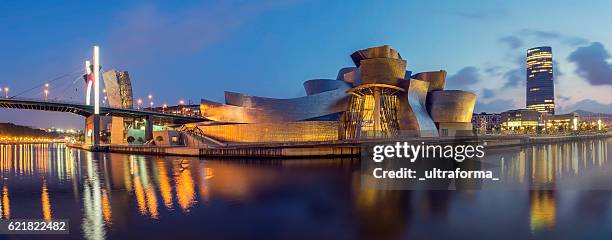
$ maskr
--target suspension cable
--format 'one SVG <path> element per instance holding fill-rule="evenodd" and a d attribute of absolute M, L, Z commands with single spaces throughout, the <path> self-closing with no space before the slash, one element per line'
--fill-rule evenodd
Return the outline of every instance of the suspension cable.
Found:
<path fill-rule="evenodd" d="M 51 83 L 69 76 L 71 76 L 83 70 L 81 69 L 77 69 L 70 73 L 64 74 L 54 78 L 49 81 L 37 85 L 12 96 L 10 97 L 12 98 L 17 97 L 33 90 L 46 84 Z"/>

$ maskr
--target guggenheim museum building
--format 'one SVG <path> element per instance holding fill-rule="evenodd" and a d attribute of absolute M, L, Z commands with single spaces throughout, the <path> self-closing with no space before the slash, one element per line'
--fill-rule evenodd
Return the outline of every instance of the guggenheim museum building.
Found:
<path fill-rule="evenodd" d="M 473 134 L 471 120 L 476 98 L 475 94 L 467 91 L 445 89 L 446 72 L 442 70 L 414 74 L 406 69 L 407 63 L 395 49 L 386 45 L 357 51 L 350 55 L 355 66 L 340 69 L 335 79 L 311 79 L 303 83 L 306 95 L 298 98 L 282 99 L 254 96 L 240 93 L 226 91 L 224 103 L 201 99 L 200 114 L 209 121 L 184 126 L 196 130 L 201 134 L 213 139 L 224 142 L 299 142 L 349 140 L 413 137 L 441 137 Z"/>

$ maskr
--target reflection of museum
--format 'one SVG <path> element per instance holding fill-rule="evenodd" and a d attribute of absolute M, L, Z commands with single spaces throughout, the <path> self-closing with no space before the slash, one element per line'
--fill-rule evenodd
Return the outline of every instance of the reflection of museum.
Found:
<path fill-rule="evenodd" d="M 444 90 L 446 71 L 425 72 L 412 75 L 406 68 L 407 63 L 396 50 L 386 45 L 357 51 L 350 56 L 357 67 L 348 67 L 340 70 L 336 79 L 314 79 L 304 82 L 306 96 L 292 99 L 279 99 L 251 96 L 239 93 L 225 92 L 225 104 L 202 99 L 200 109 L 202 116 L 212 121 L 189 125 L 208 137 L 225 142 L 321 141 L 412 136 L 430 137 L 464 135 L 472 134 L 471 120 L 476 96 L 470 92 L 455 90 Z"/>

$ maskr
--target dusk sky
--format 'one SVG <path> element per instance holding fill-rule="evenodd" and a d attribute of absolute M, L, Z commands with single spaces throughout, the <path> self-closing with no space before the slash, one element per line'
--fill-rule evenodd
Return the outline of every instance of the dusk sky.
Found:
<path fill-rule="evenodd" d="M 223 90 L 268 97 L 285 98 L 304 96 L 303 81 L 315 78 L 334 78 L 340 68 L 354 65 L 348 55 L 359 49 L 387 44 L 398 50 L 408 64 L 408 70 L 415 72 L 445 69 L 448 73 L 447 89 L 461 89 L 473 91 L 479 96 L 475 112 L 488 111 L 496 112 L 525 107 L 525 55 L 528 48 L 547 45 L 552 47 L 555 64 L 555 87 L 557 111 L 563 113 L 578 109 L 612 113 L 612 33 L 609 29 L 612 5 L 611 1 L 591 1 L 587 4 L 577 1 L 388 1 L 382 4 L 377 1 L 271 1 L 129 1 L 64 3 L 35 1 L 4 1 L 0 5 L 0 86 L 9 86 L 11 96 L 63 75 L 69 75 L 51 83 L 51 98 L 84 102 L 84 82 L 79 77 L 86 59 L 91 59 L 91 46 L 100 44 L 103 69 L 129 70 L 136 99 L 153 93 L 156 105 L 178 103 L 179 99 L 192 100 L 197 103 L 204 98 L 223 102 Z M 83 128 L 84 118 L 75 115 L 17 110 L 0 110 L 0 121 L 42 127 Z M 20 96 L 41 98 L 43 89 L 39 87 Z"/>

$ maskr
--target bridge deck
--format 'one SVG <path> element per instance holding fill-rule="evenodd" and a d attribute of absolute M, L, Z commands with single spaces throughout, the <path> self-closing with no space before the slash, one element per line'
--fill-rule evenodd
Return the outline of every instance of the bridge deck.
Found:
<path fill-rule="evenodd" d="M 50 101 L 46 101 L 35 99 L 9 98 L 0 98 L 0 108 L 13 109 L 19 109 L 45 111 L 63 112 L 75 114 L 87 117 L 93 115 L 94 107 L 80 103 L 54 100 Z M 188 123 L 208 121 L 208 119 L 196 117 L 192 117 L 180 115 L 148 111 L 129 109 L 125 109 L 106 107 L 100 107 L 100 115 L 133 118 L 150 117 L 157 118 L 168 119 L 176 123 Z"/>

